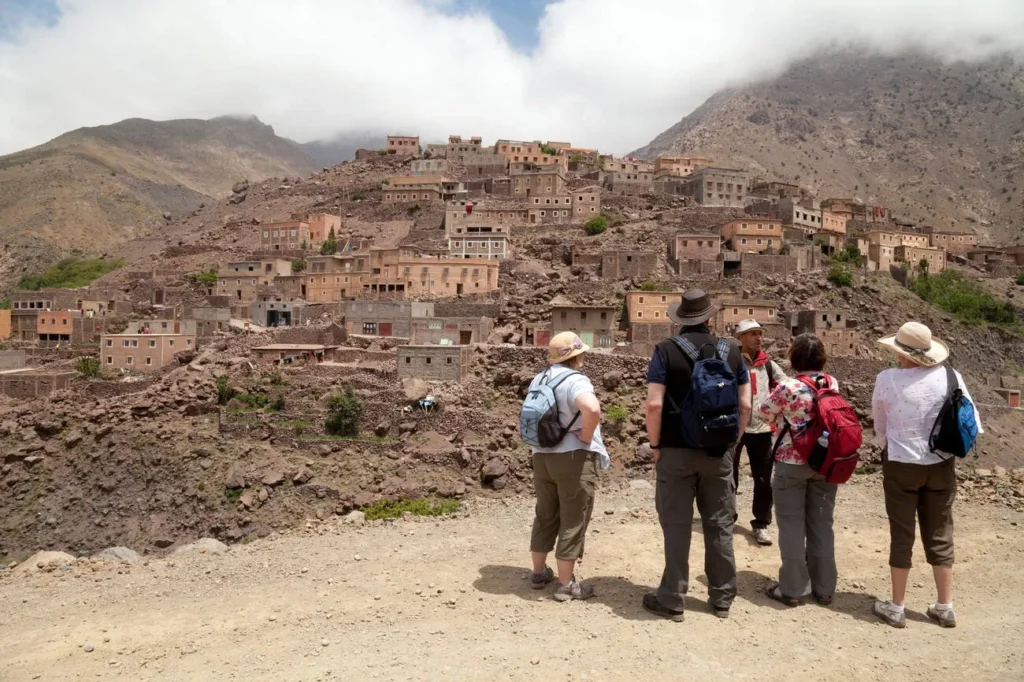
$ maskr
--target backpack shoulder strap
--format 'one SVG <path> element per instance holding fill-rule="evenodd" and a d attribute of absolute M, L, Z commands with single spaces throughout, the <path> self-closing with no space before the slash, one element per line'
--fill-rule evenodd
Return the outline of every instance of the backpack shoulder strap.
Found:
<path fill-rule="evenodd" d="M 716 345 L 716 349 L 719 359 L 727 363 L 731 348 L 731 342 L 725 337 L 719 339 Z"/>
<path fill-rule="evenodd" d="M 578 371 L 573 370 L 561 374 L 553 383 L 549 383 L 549 388 L 553 391 L 562 383 L 567 379 L 572 376 L 582 374 Z"/>
<path fill-rule="evenodd" d="M 676 335 L 669 338 L 679 348 L 692 362 L 696 363 L 699 359 L 700 352 L 697 348 L 691 341 L 680 335 Z"/>
<path fill-rule="evenodd" d="M 948 401 L 953 395 L 956 390 L 959 389 L 959 382 L 955 372 L 948 363 L 944 365 L 944 367 L 947 380 L 947 385 L 946 400 Z"/>

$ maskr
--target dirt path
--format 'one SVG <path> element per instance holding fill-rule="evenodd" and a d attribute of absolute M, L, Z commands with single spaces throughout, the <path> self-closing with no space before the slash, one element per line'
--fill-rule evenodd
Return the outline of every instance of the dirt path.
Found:
<path fill-rule="evenodd" d="M 700 535 L 696 532 L 692 556 L 694 583 L 685 624 L 655 620 L 640 608 L 641 595 L 661 577 L 661 541 L 649 489 L 601 492 L 582 576 L 594 582 L 598 596 L 589 603 L 560 604 L 527 588 L 525 562 L 532 501 L 476 503 L 457 520 L 406 522 L 370 527 L 310 523 L 306 531 L 233 548 L 227 555 L 155 559 L 133 568 L 83 565 L 49 574 L 0 577 L 0 680 L 474 680 L 523 679 L 578 680 L 696 679 L 703 680 L 1004 680 L 1024 678 L 1024 514 L 968 503 L 958 507 L 956 604 L 961 627 L 946 631 L 926 621 L 923 612 L 932 595 L 930 574 L 920 567 L 911 576 L 909 628 L 898 632 L 873 620 L 870 595 L 887 592 L 887 531 L 877 475 L 841 489 L 837 517 L 840 590 L 832 610 L 811 605 L 784 611 L 761 594 L 778 567 L 777 548 L 757 548 L 746 534 L 736 536 L 739 594 L 730 620 L 720 621 L 707 612 Z M 749 506 L 749 492 L 740 495 L 741 510 Z"/>

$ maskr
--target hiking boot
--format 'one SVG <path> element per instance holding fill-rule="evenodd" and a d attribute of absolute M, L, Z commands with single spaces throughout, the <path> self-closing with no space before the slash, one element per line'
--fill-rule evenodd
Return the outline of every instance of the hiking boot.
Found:
<path fill-rule="evenodd" d="M 728 619 L 730 615 L 730 608 L 724 608 L 712 605 L 711 610 L 714 616 L 720 619 Z"/>
<path fill-rule="evenodd" d="M 553 596 L 556 601 L 563 602 L 574 600 L 585 600 L 594 596 L 594 590 L 591 585 L 580 583 L 574 577 L 568 585 L 559 585 Z"/>
<path fill-rule="evenodd" d="M 930 605 L 927 610 L 927 616 L 931 619 L 937 622 L 941 626 L 947 628 L 952 628 L 956 627 L 956 617 L 953 608 L 939 610 L 934 605 Z"/>
<path fill-rule="evenodd" d="M 889 601 L 876 601 L 873 608 L 873 613 L 892 627 L 901 629 L 906 627 L 906 617 L 904 611 L 898 611 L 894 610 L 894 605 Z"/>
<path fill-rule="evenodd" d="M 537 590 L 542 589 L 554 579 L 554 572 L 550 567 L 546 566 L 540 574 L 534 573 L 531 574 L 530 584 L 531 588 Z"/>
<path fill-rule="evenodd" d="M 660 602 L 655 593 L 649 593 L 644 595 L 642 602 L 643 607 L 652 614 L 674 622 L 684 622 L 684 612 L 681 610 L 678 611 L 666 608 Z"/>
<path fill-rule="evenodd" d="M 758 545 L 765 546 L 769 546 L 773 545 L 773 539 L 767 528 L 758 528 L 753 530 L 753 536 Z"/>

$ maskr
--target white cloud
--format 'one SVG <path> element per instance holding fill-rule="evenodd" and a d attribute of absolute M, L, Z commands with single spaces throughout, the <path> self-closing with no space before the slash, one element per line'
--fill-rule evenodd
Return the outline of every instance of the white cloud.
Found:
<path fill-rule="evenodd" d="M 620 153 L 645 143 L 721 87 L 770 74 L 818 48 L 853 42 L 888 51 L 918 46 L 947 58 L 972 57 L 1024 47 L 1024 3 L 1017 0 L 844 0 L 735 0 L 723 3 L 652 0 L 563 0 L 549 4 L 539 24 L 539 44 L 529 56 L 514 51 L 496 25 L 482 13 L 450 16 L 450 0 L 237 0 L 60 0 L 63 17 L 55 27 L 26 26 L 12 42 L 0 43 L 0 154 L 31 146 L 79 126 L 104 124 L 135 116 L 160 119 L 253 112 L 283 135 L 305 142 L 347 131 L 404 131 L 439 140 L 451 133 L 483 136 L 488 143 L 499 137 L 561 139 Z"/>

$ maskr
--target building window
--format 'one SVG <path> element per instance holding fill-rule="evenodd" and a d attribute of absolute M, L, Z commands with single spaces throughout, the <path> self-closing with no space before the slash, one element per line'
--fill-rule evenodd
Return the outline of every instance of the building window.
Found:
<path fill-rule="evenodd" d="M 150 357 L 146 357 L 145 359 L 145 363 L 147 366 L 151 366 L 152 364 L 152 360 Z"/>
<path fill-rule="evenodd" d="M 156 346 L 156 341 L 154 340 L 150 340 L 149 339 L 148 344 L 150 348 L 155 348 Z"/>
<path fill-rule="evenodd" d="M 111 356 L 107 356 L 107 364 L 113 364 L 113 357 Z"/>
<path fill-rule="evenodd" d="M 172 339 L 173 340 L 169 340 L 168 343 L 169 347 L 174 347 L 174 340 Z"/>
<path fill-rule="evenodd" d="M 131 356 L 127 356 L 125 360 L 125 364 L 128 365 L 132 365 L 133 363 L 133 357 Z"/>
<path fill-rule="evenodd" d="M 637 314 L 637 319 L 642 319 L 643 317 L 643 313 L 642 311 L 638 311 Z"/>
<path fill-rule="evenodd" d="M 114 342 L 110 339 L 107 339 L 106 342 L 106 346 L 108 347 L 112 347 L 113 343 Z"/>

